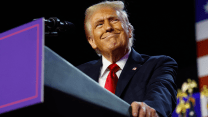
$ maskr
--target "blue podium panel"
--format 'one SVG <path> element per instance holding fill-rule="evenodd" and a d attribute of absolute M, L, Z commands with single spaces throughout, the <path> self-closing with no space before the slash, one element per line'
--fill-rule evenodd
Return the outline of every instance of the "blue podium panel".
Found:
<path fill-rule="evenodd" d="M 7 31 L 0 34 L 0 114 L 6 112 L 20 108 L 38 103 L 43 102 L 43 58 L 44 50 L 43 52 L 44 42 L 44 17 L 20 26 Z"/>

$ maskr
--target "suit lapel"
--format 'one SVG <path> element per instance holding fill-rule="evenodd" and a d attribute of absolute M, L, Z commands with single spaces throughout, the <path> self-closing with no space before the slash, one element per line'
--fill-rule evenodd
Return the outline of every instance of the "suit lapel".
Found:
<path fill-rule="evenodd" d="M 136 52 L 133 48 L 131 48 L 131 52 L 122 72 L 117 83 L 117 85 L 115 95 L 118 95 L 116 96 L 120 97 L 123 91 L 133 76 L 140 68 L 142 66 L 141 63 L 143 63 L 143 60 L 140 54 Z M 96 63 L 91 66 L 93 67 L 89 67 L 90 69 L 85 73 L 89 76 L 97 82 L 98 82 L 99 77 L 101 69 L 102 63 L 102 56 Z M 136 70 L 134 69 L 135 67 L 136 69 Z"/>
<path fill-rule="evenodd" d="M 130 49 L 132 49 L 128 59 L 124 67 L 124 69 L 123 69 L 118 81 L 117 84 L 115 95 L 118 95 L 116 96 L 120 97 L 123 91 L 133 76 L 140 68 L 142 65 L 140 64 L 144 61 L 143 60 L 140 54 L 136 52 L 133 48 Z"/>
<path fill-rule="evenodd" d="M 91 66 L 93 67 L 89 67 L 88 71 L 85 73 L 89 75 L 87 76 L 89 76 L 97 82 L 98 82 L 98 79 L 100 74 L 102 63 L 102 57 L 100 57 L 100 58 L 96 63 Z"/>

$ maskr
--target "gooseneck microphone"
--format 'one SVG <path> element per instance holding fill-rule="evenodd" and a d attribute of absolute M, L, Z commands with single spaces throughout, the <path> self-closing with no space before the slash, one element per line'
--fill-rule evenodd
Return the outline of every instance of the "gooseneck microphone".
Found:
<path fill-rule="evenodd" d="M 59 21 L 61 20 L 56 17 L 50 17 L 49 19 L 45 19 L 45 35 L 48 36 L 56 36 L 60 33 L 65 33 L 73 30 L 74 28 L 75 30 L 75 27 L 73 23 L 66 21 Z"/>

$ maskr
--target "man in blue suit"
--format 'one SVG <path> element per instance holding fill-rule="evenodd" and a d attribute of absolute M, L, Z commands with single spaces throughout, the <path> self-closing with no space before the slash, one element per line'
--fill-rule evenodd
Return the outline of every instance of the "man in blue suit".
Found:
<path fill-rule="evenodd" d="M 86 10 L 85 19 L 85 29 L 87 40 L 94 50 L 95 49 L 98 54 L 103 56 L 98 60 L 94 60 L 78 66 L 79 69 L 96 81 L 103 87 L 107 89 L 122 99 L 131 104 L 132 110 L 132 116 L 137 117 L 162 117 L 171 116 L 172 113 L 176 106 L 177 87 L 175 83 L 176 78 L 177 64 L 172 58 L 164 55 L 158 56 L 150 56 L 142 54 L 137 53 L 132 47 L 133 43 L 133 26 L 129 23 L 126 12 L 123 10 L 124 6 L 123 2 L 119 1 L 112 1 L 114 2 L 105 1 L 90 7 Z M 108 66 L 113 65 L 117 66 L 117 71 L 113 70 Z"/>

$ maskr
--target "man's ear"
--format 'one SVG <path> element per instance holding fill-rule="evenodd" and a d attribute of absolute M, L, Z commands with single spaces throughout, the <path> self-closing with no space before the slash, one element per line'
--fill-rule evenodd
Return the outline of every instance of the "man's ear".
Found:
<path fill-rule="evenodd" d="M 89 43 L 93 49 L 97 49 L 97 46 L 94 39 L 90 37 L 87 38 L 89 39 L 87 39 Z"/>

